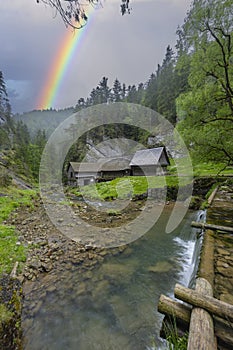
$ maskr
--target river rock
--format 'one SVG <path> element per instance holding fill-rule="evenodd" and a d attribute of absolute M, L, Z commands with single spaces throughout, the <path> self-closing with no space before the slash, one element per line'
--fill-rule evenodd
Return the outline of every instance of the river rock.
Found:
<path fill-rule="evenodd" d="M 159 262 L 155 265 L 153 266 L 149 266 L 147 270 L 151 272 L 158 273 L 164 273 L 170 271 L 173 267 L 169 262 L 165 261 L 161 261 Z"/>
<path fill-rule="evenodd" d="M 34 258 L 30 261 L 28 261 L 28 267 L 33 269 L 37 270 L 41 267 L 41 263 L 39 259 L 35 258 Z"/>
<path fill-rule="evenodd" d="M 52 263 L 48 262 L 43 262 L 42 261 L 41 266 L 45 272 L 50 272 L 51 271 L 53 267 Z"/>
<path fill-rule="evenodd" d="M 217 272 L 226 277 L 233 276 L 233 267 L 230 266 L 226 263 L 220 263 L 222 264 L 218 264 L 216 268 Z"/>
<path fill-rule="evenodd" d="M 99 300 L 103 300 L 103 295 L 107 294 L 107 290 L 108 291 L 110 286 L 109 281 L 105 280 L 101 280 L 101 281 L 97 283 L 96 287 L 92 290 L 92 296 L 96 303 Z"/>
<path fill-rule="evenodd" d="M 102 266 L 103 275 L 107 278 L 122 282 L 127 282 L 131 277 L 135 271 L 135 267 L 132 263 L 132 265 L 126 264 L 125 265 L 121 264 L 107 263 Z"/>
<path fill-rule="evenodd" d="M 56 286 L 54 285 L 50 285 L 52 286 L 48 286 L 46 289 L 47 292 L 54 293 L 52 292 L 56 291 Z"/>
<path fill-rule="evenodd" d="M 233 305 L 233 295 L 228 293 L 224 293 L 220 295 L 220 300 L 222 301 L 230 304 Z"/>
<path fill-rule="evenodd" d="M 103 257 L 107 255 L 108 253 L 109 252 L 105 249 L 104 249 L 100 251 L 99 254 L 99 255 Z"/>
<path fill-rule="evenodd" d="M 78 286 L 77 293 L 76 291 L 76 296 L 78 297 L 86 293 L 86 284 L 84 282 L 80 282 Z"/>

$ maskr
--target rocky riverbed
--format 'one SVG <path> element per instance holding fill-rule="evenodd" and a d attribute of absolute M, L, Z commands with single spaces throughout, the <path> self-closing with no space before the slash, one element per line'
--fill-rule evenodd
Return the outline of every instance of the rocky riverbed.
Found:
<path fill-rule="evenodd" d="M 4 317 L 1 321 L 2 327 L 0 330 L 0 345 L 4 350 L 21 349 L 21 330 L 20 326 L 21 308 L 21 299 L 23 294 L 28 299 L 27 310 L 24 310 L 30 320 L 39 308 L 44 295 L 53 291 L 60 275 L 65 271 L 80 270 L 80 280 L 91 278 L 93 269 L 104 260 L 104 256 L 121 254 L 128 247 L 122 246 L 118 248 L 110 249 L 97 248 L 87 244 L 85 245 L 71 240 L 61 233 L 51 222 L 45 211 L 42 201 L 38 199 L 34 201 L 33 206 L 17 208 L 7 221 L 7 224 L 14 225 L 18 234 L 18 240 L 17 245 L 24 245 L 27 250 L 27 260 L 22 271 L 18 269 L 17 274 L 17 279 L 5 275 L 0 282 L 1 283 L 0 294 L 2 305 L 6 304 L 7 308 L 11 311 L 5 310 Z M 93 208 L 89 207 L 84 202 L 74 203 L 73 209 L 86 223 L 89 218 L 103 227 L 118 225 L 118 222 L 126 222 L 140 211 L 144 202 L 139 200 L 131 203 L 124 213 L 119 215 L 115 212 L 102 212 L 98 215 L 97 211 Z M 79 293 L 85 293 L 80 283 Z"/>
<path fill-rule="evenodd" d="M 27 306 L 24 311 L 27 315 L 27 322 L 30 322 L 41 307 L 41 302 L 46 294 L 55 291 L 59 276 L 62 276 L 64 271 L 79 271 L 80 280 L 74 282 L 79 284 L 78 293 L 85 295 L 86 291 L 84 281 L 93 278 L 95 268 L 101 263 L 110 255 L 127 254 L 129 249 L 126 245 L 120 247 L 108 249 L 95 247 L 91 244 L 84 244 L 71 240 L 61 233 L 51 222 L 45 211 L 42 201 L 38 199 L 33 204 L 34 208 L 18 208 L 7 222 L 14 225 L 19 234 L 19 238 L 17 244 L 26 246 L 28 255 L 23 271 L 18 271 L 18 279 L 23 287 L 24 294 L 27 299 Z M 139 198 L 135 201 L 130 201 L 123 212 L 115 210 L 99 211 L 84 202 L 70 198 L 72 202 L 71 205 L 75 215 L 79 216 L 87 225 L 87 230 L 91 223 L 103 228 L 103 231 L 109 227 L 118 227 L 123 224 L 129 222 L 140 214 L 144 209 L 144 198 Z M 232 284 L 229 280 L 229 272 L 232 267 L 231 254 L 229 251 L 229 240 L 223 240 L 219 237 L 219 243 L 216 251 L 220 257 L 216 261 L 216 285 L 221 287 L 216 287 L 216 291 L 222 300 L 232 302 Z M 99 285 L 97 289 L 97 297 L 99 291 L 106 287 Z M 60 215 L 60 223 L 63 221 L 62 215 Z M 69 286 L 69 280 L 64 282 Z M 15 349 L 21 349 L 19 344 Z M 224 287 L 221 280 L 225 280 Z"/>
<path fill-rule="evenodd" d="M 22 244 L 26 246 L 28 250 L 28 257 L 24 269 L 19 277 L 22 282 L 29 281 L 34 281 L 40 276 L 49 272 L 51 275 L 53 270 L 67 269 L 73 266 L 83 269 L 89 268 L 90 269 L 103 260 L 104 256 L 111 254 L 119 254 L 126 249 L 126 245 L 116 248 L 108 249 L 93 247 L 87 244 L 85 245 L 71 240 L 62 234 L 51 222 L 45 211 L 41 201 L 34 202 L 34 211 L 30 208 L 19 209 L 14 218 L 10 218 L 10 223 L 14 225 L 19 233 L 19 240 L 18 244 Z M 115 212 L 103 212 L 99 213 L 92 207 L 83 202 L 75 203 L 74 210 L 83 220 L 95 223 L 95 225 L 100 225 L 104 228 L 117 226 L 126 222 L 133 218 L 137 213 L 141 211 L 143 207 L 143 201 L 136 201 L 131 203 L 123 213 L 119 214 Z"/>

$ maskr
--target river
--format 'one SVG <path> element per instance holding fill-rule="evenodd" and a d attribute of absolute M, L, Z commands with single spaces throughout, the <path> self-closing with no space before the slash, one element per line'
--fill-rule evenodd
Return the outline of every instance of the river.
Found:
<path fill-rule="evenodd" d="M 189 212 L 176 230 L 169 234 L 165 233 L 166 222 L 171 210 L 168 205 L 156 225 L 145 235 L 138 240 L 128 245 L 127 249 L 122 253 L 106 257 L 103 262 L 91 270 L 87 271 L 81 276 L 79 272 L 65 270 L 51 289 L 45 292 L 39 303 L 38 309 L 32 320 L 25 313 L 23 322 L 25 343 L 24 350 L 139 350 L 166 349 L 166 343 L 158 336 L 163 316 L 157 310 L 158 301 L 161 294 L 173 296 L 174 287 L 177 282 L 188 285 L 195 263 L 193 255 L 195 249 L 196 233 L 190 226 L 190 222 L 197 219 L 198 212 Z M 29 301 L 25 300 L 25 305 Z"/>

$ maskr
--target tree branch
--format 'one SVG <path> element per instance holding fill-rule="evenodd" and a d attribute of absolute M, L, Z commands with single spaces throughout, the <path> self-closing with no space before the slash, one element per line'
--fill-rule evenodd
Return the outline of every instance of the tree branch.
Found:
<path fill-rule="evenodd" d="M 79 29 L 83 28 L 86 24 L 88 19 L 85 8 L 89 6 L 97 7 L 102 6 L 102 0 L 36 0 L 37 3 L 43 2 L 44 4 L 48 5 L 56 10 L 60 15 L 62 19 L 66 26 L 70 26 L 74 29 Z M 131 0 L 121 0 L 121 4 L 120 7 L 122 16 L 126 13 L 130 13 L 131 8 L 129 4 Z"/>
<path fill-rule="evenodd" d="M 206 26 L 208 30 L 217 43 L 220 47 L 221 48 L 222 56 L 224 64 L 224 68 L 226 83 L 226 87 L 228 91 L 229 91 L 231 96 L 233 95 L 233 89 L 231 88 L 229 74 L 228 70 L 229 64 L 227 61 L 226 57 L 226 53 L 224 47 L 224 46 L 221 41 L 211 28 L 208 21 L 206 21 Z M 224 36 L 228 38 L 228 46 L 227 44 L 228 50 L 228 60 L 231 50 L 231 40 L 230 36 L 225 34 L 222 28 L 217 28 L 217 30 L 224 34 Z M 230 107 L 233 112 L 233 105 L 231 100 L 230 98 L 229 103 Z"/>

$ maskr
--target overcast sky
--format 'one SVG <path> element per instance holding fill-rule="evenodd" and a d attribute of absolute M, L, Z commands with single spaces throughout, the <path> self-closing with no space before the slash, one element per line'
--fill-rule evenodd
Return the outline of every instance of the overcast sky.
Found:
<path fill-rule="evenodd" d="M 83 37 L 81 45 L 79 45 L 63 80 L 62 85 L 53 108 L 64 108 L 70 106 L 74 106 L 80 97 L 88 97 L 93 87 L 96 87 L 103 76 L 108 77 L 110 87 L 116 77 L 127 85 L 136 84 L 147 81 L 151 73 L 156 71 L 157 64 L 163 60 L 167 45 L 175 46 L 177 25 L 182 25 L 185 16 L 190 6 L 191 0 L 131 0 L 133 9 L 131 14 L 122 17 L 119 12 L 120 0 L 106 0 L 102 9 L 95 11 Z M 12 107 L 14 112 L 22 112 L 36 109 L 36 103 L 45 83 L 49 68 L 65 34 L 66 28 L 59 16 L 54 17 L 54 12 L 50 7 L 46 7 L 42 4 L 37 4 L 35 0 L 9 0 L 0 2 L 0 45 L 1 49 L 0 62 L 0 69 L 3 73 Z"/>

